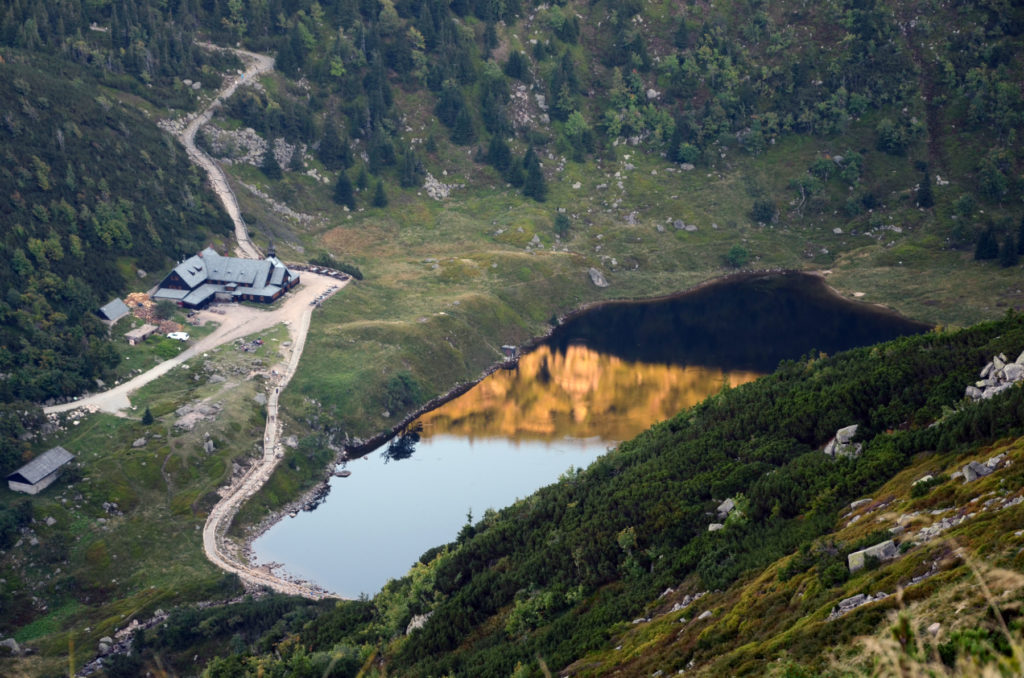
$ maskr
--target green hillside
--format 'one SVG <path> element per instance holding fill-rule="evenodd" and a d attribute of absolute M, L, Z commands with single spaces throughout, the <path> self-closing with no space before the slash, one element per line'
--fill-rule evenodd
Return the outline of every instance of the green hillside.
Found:
<path fill-rule="evenodd" d="M 38 645 L 42 654 L 16 666 L 24 675 L 59 674 L 125 621 L 178 605 L 163 630 L 140 634 L 136 655 L 110 660 L 108 675 L 155 672 L 220 675 L 515 675 L 686 672 L 800 675 L 872 671 L 852 638 L 869 633 L 898 662 L 1003 661 L 1005 674 L 1019 672 L 1020 535 L 1021 388 L 974 406 L 960 400 L 991 355 L 1024 350 L 1020 256 L 1024 251 L 1024 155 L 1019 134 L 1024 113 L 1024 8 L 1005 2 L 722 0 L 715 2 L 418 0 L 12 1 L 0 11 L 1 231 L 7 255 L 0 268 L 0 471 L 51 443 L 90 453 L 82 467 L 103 481 L 81 493 L 75 476 L 53 498 L 24 503 L 7 492 L 1 508 L 5 544 L 45 514 L 59 517 L 35 552 L 1 559 L 0 631 Z M 229 223 L 178 143 L 156 125 L 195 112 L 242 64 L 197 40 L 275 54 L 277 71 L 239 88 L 200 134 L 199 143 L 222 162 L 256 242 L 274 244 L 284 260 L 341 262 L 366 274 L 318 309 L 298 373 L 282 396 L 284 422 L 302 441 L 234 526 L 239 534 L 319 480 L 332 444 L 352 444 L 392 429 L 431 399 L 478 377 L 500 357 L 499 345 L 527 343 L 588 302 L 671 294 L 738 270 L 816 270 L 839 292 L 941 326 L 934 335 L 788 364 L 759 382 L 724 393 L 631 441 L 602 461 L 461 532 L 457 542 L 429 551 L 411 574 L 372 599 L 327 607 L 275 598 L 200 611 L 181 605 L 238 591 L 202 559 L 195 533 L 235 463 L 245 463 L 263 421 L 242 390 L 214 429 L 216 455 L 193 455 L 199 436 L 172 432 L 171 412 L 190 399 L 214 395 L 195 364 L 187 388 L 164 382 L 145 393 L 169 439 L 133 452 L 139 423 L 95 417 L 33 441 L 42 401 L 77 395 L 113 375 L 119 356 L 91 311 L 117 294 L 148 287 L 180 256 L 229 237 Z M 843 565 L 848 552 L 884 538 L 901 517 L 913 513 L 900 538 L 902 555 L 850 576 Z M 829 460 L 819 450 L 838 428 L 854 423 L 866 450 L 857 460 Z M 963 464 L 1005 452 L 1013 464 L 971 484 L 948 478 Z M 109 492 L 121 498 L 125 528 L 114 538 L 96 525 Z M 839 600 L 881 591 L 891 595 L 828 621 Z M 971 513 L 937 540 L 912 537 L 933 522 Z M 715 506 L 733 497 L 743 512 L 709 533 Z M 109 584 L 102 578 L 116 557 L 125 574 Z M 159 550 L 139 546 L 157 530 L 167 538 Z"/>
<path fill-rule="evenodd" d="M 904 627 L 892 657 L 905 663 L 999 662 L 1020 668 L 997 619 L 1004 619 L 1020 652 L 1019 606 L 1022 599 L 1021 475 L 1024 391 L 1018 387 L 979 403 L 963 399 L 964 386 L 994 354 L 1016 355 L 1024 344 L 1024 321 L 1018 316 L 954 333 L 933 333 L 823 358 L 784 363 L 775 374 L 722 393 L 631 440 L 593 464 L 462 530 L 456 542 L 426 552 L 406 578 L 392 582 L 372 600 L 343 602 L 312 617 L 297 612 L 294 623 L 253 622 L 243 642 L 206 666 L 206 676 L 278 675 L 525 676 L 555 672 L 579 675 L 675 673 L 763 675 L 771 664 L 779 675 L 819 675 L 868 668 L 872 655 L 852 639 Z M 147 634 L 137 665 L 169 660 L 183 650 L 181 624 L 206 626 L 224 641 L 235 631 L 223 612 L 173 614 L 166 633 Z M 820 450 L 837 429 L 854 423 L 864 451 L 857 457 L 828 457 Z M 894 538 L 898 557 L 849 573 L 848 553 Z M 970 460 L 984 461 L 1002 454 L 990 475 L 970 482 L 950 477 Z M 844 599 L 880 591 L 889 595 L 830 619 Z M 709 531 L 718 504 L 729 497 L 738 505 L 719 531 Z M 936 620 L 943 626 L 940 635 L 923 632 Z M 890 617 L 900 610 L 907 622 Z"/>

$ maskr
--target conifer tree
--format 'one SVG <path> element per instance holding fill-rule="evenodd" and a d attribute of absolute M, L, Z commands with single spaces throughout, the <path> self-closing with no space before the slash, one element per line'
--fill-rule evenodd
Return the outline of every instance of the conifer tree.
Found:
<path fill-rule="evenodd" d="M 350 210 L 355 210 L 355 201 L 353 187 L 351 181 L 343 170 L 339 175 L 335 188 L 333 199 L 335 203 L 346 207 Z"/>
<path fill-rule="evenodd" d="M 340 133 L 336 125 L 328 124 L 326 128 L 318 150 L 318 157 L 325 167 L 333 172 L 350 167 L 352 163 L 351 151 L 346 140 L 342 140 Z"/>
<path fill-rule="evenodd" d="M 1016 241 L 1017 241 L 1017 253 L 1020 255 L 1024 255 L 1024 217 L 1022 217 L 1018 230 Z"/>
<path fill-rule="evenodd" d="M 274 146 L 272 140 L 268 140 L 266 149 L 261 164 L 261 170 L 268 179 L 275 180 L 280 180 L 284 175 L 274 153 Z"/>
<path fill-rule="evenodd" d="M 918 206 L 926 209 L 934 206 L 934 201 L 932 193 L 930 178 L 930 173 L 926 170 L 920 183 L 917 194 L 917 202 Z"/>
<path fill-rule="evenodd" d="M 422 165 L 417 155 L 412 147 L 407 147 L 401 161 L 400 168 L 400 186 L 407 188 L 419 185 L 424 176 Z"/>
<path fill-rule="evenodd" d="M 147 406 L 141 419 L 141 423 L 146 426 L 151 425 L 154 421 L 154 417 L 151 412 L 149 407 Z"/>
<path fill-rule="evenodd" d="M 373 206 L 380 208 L 386 207 L 388 204 L 388 200 L 384 188 L 383 181 L 382 179 L 378 179 L 373 200 Z"/>
<path fill-rule="evenodd" d="M 1004 269 L 1018 265 L 1019 257 L 1017 250 L 1018 246 L 1012 234 L 1008 233 L 1005 237 L 999 251 L 999 263 Z"/>
<path fill-rule="evenodd" d="M 530 197 L 539 202 L 543 202 L 546 200 L 547 188 L 545 179 L 539 162 L 531 146 L 524 157 L 523 166 L 525 173 L 525 177 L 522 191 L 525 196 Z"/>
<path fill-rule="evenodd" d="M 473 125 L 472 118 L 467 108 L 463 107 L 459 112 L 455 121 L 455 125 L 451 137 L 451 141 L 458 145 L 464 146 L 472 144 L 476 139 L 476 133 Z"/>
<path fill-rule="evenodd" d="M 999 255 L 999 244 L 991 225 L 981 235 L 976 245 L 974 256 L 974 260 L 987 260 L 996 259 Z"/>
<path fill-rule="evenodd" d="M 365 165 L 360 167 L 360 171 L 358 175 L 357 174 L 356 187 L 361 191 L 366 190 L 368 186 L 368 176 Z"/>

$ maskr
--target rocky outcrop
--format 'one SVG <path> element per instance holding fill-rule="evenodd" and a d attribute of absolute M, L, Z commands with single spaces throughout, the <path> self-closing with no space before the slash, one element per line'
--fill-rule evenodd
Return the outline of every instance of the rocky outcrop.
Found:
<path fill-rule="evenodd" d="M 879 592 L 873 595 L 867 594 L 859 594 L 840 601 L 837 606 L 833 608 L 827 619 L 829 621 L 836 619 L 861 606 L 887 598 L 889 594 L 883 592 Z"/>
<path fill-rule="evenodd" d="M 972 385 L 968 385 L 965 390 L 965 397 L 975 401 L 987 399 L 1012 387 L 1016 384 L 1024 381 L 1024 351 L 1011 363 L 1004 354 L 995 355 L 990 362 L 986 364 L 979 374 L 979 380 Z"/>
<path fill-rule="evenodd" d="M 432 613 L 425 613 L 427 614 L 414 615 L 407 626 L 405 633 L 405 635 L 409 635 L 415 630 L 421 628 L 425 625 Z"/>
<path fill-rule="evenodd" d="M 443 200 L 448 198 L 452 190 L 464 186 L 464 184 L 446 184 L 440 181 L 428 172 L 424 180 L 423 188 L 426 192 L 428 196 L 435 200 Z"/>
<path fill-rule="evenodd" d="M 858 431 L 858 424 L 854 424 L 837 430 L 835 437 L 828 443 L 824 449 L 825 454 L 832 457 L 848 457 L 855 458 L 859 456 L 864 446 L 860 443 L 853 443 L 853 439 Z"/>
<path fill-rule="evenodd" d="M 849 554 L 848 559 L 848 566 L 851 573 L 855 572 L 863 568 L 868 557 L 874 557 L 881 561 L 896 559 L 899 555 L 899 550 L 893 540 L 887 540 L 872 546 Z"/>

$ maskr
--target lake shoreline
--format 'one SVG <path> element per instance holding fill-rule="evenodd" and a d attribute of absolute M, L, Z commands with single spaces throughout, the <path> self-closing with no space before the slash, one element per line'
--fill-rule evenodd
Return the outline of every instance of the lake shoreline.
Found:
<path fill-rule="evenodd" d="M 269 514 L 253 526 L 244 529 L 242 549 L 244 556 L 251 565 L 256 566 L 253 543 L 289 515 L 303 511 L 312 511 L 325 501 L 330 492 L 330 481 L 337 465 L 364 457 L 384 444 L 425 414 L 459 397 L 499 370 L 510 367 L 515 362 L 505 359 L 491 364 L 475 380 L 457 383 L 447 391 L 431 399 L 402 418 L 396 425 L 365 440 L 346 441 L 342 446 L 331 445 L 337 451 L 332 461 L 324 470 L 321 479 L 296 499 Z M 588 302 L 558 317 L 558 324 L 549 326 L 547 333 L 536 336 L 516 348 L 521 356 L 548 340 L 560 327 L 585 314 L 609 306 L 653 303 L 682 299 L 714 286 L 769 277 L 805 276 L 819 280 L 828 295 L 841 302 L 874 308 L 878 312 L 898 318 L 907 319 L 891 308 L 880 304 L 861 301 L 844 294 L 826 283 L 829 270 L 804 271 L 789 269 L 763 269 L 754 271 L 738 271 L 711 278 L 688 288 L 668 294 L 651 297 L 616 299 Z"/>

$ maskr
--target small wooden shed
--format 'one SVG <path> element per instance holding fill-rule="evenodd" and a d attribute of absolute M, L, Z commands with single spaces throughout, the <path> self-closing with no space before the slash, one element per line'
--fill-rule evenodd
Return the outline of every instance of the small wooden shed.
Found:
<path fill-rule="evenodd" d="M 58 446 L 48 450 L 6 477 L 11 490 L 34 495 L 46 488 L 56 480 L 62 467 L 75 457 L 63 447 Z"/>
<path fill-rule="evenodd" d="M 157 326 L 150 324 L 145 324 L 128 332 L 124 335 L 127 341 L 131 345 L 137 345 L 153 334 L 158 330 Z"/>

